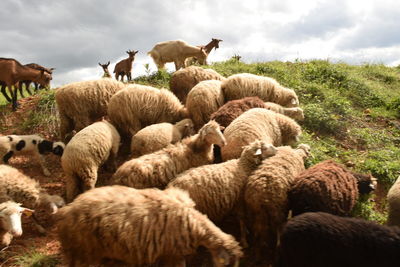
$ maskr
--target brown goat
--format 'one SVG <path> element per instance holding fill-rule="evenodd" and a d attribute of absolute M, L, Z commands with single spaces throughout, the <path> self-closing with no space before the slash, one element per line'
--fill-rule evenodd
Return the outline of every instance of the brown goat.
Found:
<path fill-rule="evenodd" d="M 38 82 L 33 82 L 35 81 L 29 80 L 19 81 L 19 90 L 21 97 L 25 97 L 23 94 L 23 89 L 22 85 L 24 84 L 26 89 L 31 96 L 33 94 L 30 89 L 30 85 L 32 82 L 34 83 L 35 91 L 35 92 L 39 91 L 37 90 L 42 88 L 41 87 Z M 49 74 L 52 75 L 52 70 L 53 72 L 54 68 L 46 68 L 38 64 L 34 63 L 28 63 L 30 64 L 25 64 L 25 66 L 33 68 L 37 70 L 42 70 L 42 69 Z M 50 81 L 52 78 L 51 76 Z"/>
<path fill-rule="evenodd" d="M 208 57 L 209 54 L 212 50 L 214 47 L 215 49 L 219 48 L 219 42 L 221 42 L 224 40 L 218 39 L 212 38 L 212 39 L 207 45 L 203 46 L 196 46 L 204 49 Z M 196 57 L 192 57 L 185 60 L 186 64 L 186 66 L 192 65 L 198 62 L 198 60 Z"/>
<path fill-rule="evenodd" d="M 111 78 L 111 76 L 109 72 L 108 67 L 110 65 L 110 61 L 109 60 L 107 64 L 104 64 L 98 63 L 102 68 L 104 72 L 103 76 L 101 77 L 106 78 Z"/>
<path fill-rule="evenodd" d="M 19 87 L 19 81 L 29 80 L 40 83 L 43 86 L 48 86 L 52 76 L 43 69 L 39 70 L 29 67 L 23 65 L 14 59 L 4 58 L 0 58 L 0 81 L 4 82 L 9 89 L 11 93 L 12 97 L 12 109 L 15 111 L 17 107 L 17 90 Z M 11 89 L 14 85 L 14 90 Z M 4 91 L 2 90 L 2 91 L 4 95 Z"/>
<path fill-rule="evenodd" d="M 113 73 L 115 73 L 115 76 L 116 80 L 119 80 L 119 76 L 121 76 L 121 80 L 123 83 L 123 79 L 126 74 L 128 81 L 131 81 L 131 76 L 132 64 L 134 60 L 135 56 L 138 52 L 139 51 L 133 51 L 129 50 L 125 52 L 130 56 L 126 59 L 124 59 L 118 62 L 115 66 Z"/>

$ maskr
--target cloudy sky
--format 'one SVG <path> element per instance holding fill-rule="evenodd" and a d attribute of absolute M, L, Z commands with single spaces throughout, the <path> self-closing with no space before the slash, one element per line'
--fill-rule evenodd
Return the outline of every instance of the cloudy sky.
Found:
<path fill-rule="evenodd" d="M 238 53 L 246 63 L 275 60 L 286 61 L 316 59 L 329 59 L 333 61 L 343 61 L 351 64 L 380 63 L 395 66 L 400 65 L 400 1 L 394 0 L 221 0 L 81 0 L 0 0 L 0 57 L 12 57 L 24 64 L 35 62 L 44 66 L 56 68 L 53 78 L 53 87 L 71 82 L 101 77 L 102 71 L 97 62 L 111 61 L 110 72 L 113 71 L 115 63 L 127 57 L 126 50 L 139 50 L 133 65 L 133 76 L 144 75 L 144 64 L 149 63 L 153 71 L 155 66 L 147 53 L 157 42 L 181 39 L 193 45 L 207 44 L 212 37 L 223 39 L 219 49 L 211 52 L 208 62 L 226 60 Z"/>

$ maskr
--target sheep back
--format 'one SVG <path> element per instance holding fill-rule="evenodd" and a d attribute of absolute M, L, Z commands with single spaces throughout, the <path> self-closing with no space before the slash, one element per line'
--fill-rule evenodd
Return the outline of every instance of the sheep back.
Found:
<path fill-rule="evenodd" d="M 61 131 L 61 138 L 64 139 L 66 134 L 74 130 L 78 131 L 89 125 L 107 114 L 107 106 L 110 99 L 115 93 L 126 86 L 122 83 L 110 78 L 104 78 L 104 79 L 76 82 L 68 84 L 57 89 L 55 93 L 55 98 L 60 115 Z"/>
<path fill-rule="evenodd" d="M 357 180 L 350 171 L 346 169 L 341 165 L 331 160 L 326 160 L 311 167 L 300 174 L 295 180 L 289 193 L 289 200 L 293 216 L 307 212 L 315 212 L 317 211 L 326 212 L 341 216 L 349 216 L 358 199 L 359 194 Z"/>
<path fill-rule="evenodd" d="M 209 80 L 207 81 L 201 81 L 191 89 L 187 97 L 186 102 L 186 107 L 191 118 L 197 130 L 207 123 L 210 119 L 211 114 L 218 110 L 224 103 L 224 97 L 221 90 L 221 81 L 215 80 Z"/>
<path fill-rule="evenodd" d="M 212 69 L 206 69 L 196 66 L 190 66 L 183 69 L 177 71 L 172 74 L 170 81 L 170 88 L 173 93 L 177 96 L 180 101 L 184 104 L 186 103 L 186 98 L 190 90 L 197 84 L 202 81 L 207 80 L 218 80 L 222 81 L 222 80 L 226 79 L 218 73 Z"/>
<path fill-rule="evenodd" d="M 71 265 L 77 261 L 86 264 L 98 264 L 105 260 L 115 260 L 138 266 L 144 266 L 145 264 L 162 263 L 162 260 L 175 259 L 182 259 L 186 255 L 194 254 L 199 245 L 203 245 L 212 251 L 221 248 L 236 256 L 240 256 L 241 252 L 237 242 L 230 236 L 224 233 L 209 221 L 207 217 L 193 209 L 194 204 L 186 192 L 178 189 L 169 189 L 162 191 L 155 189 L 138 190 L 120 186 L 106 186 L 89 191 L 79 196 L 74 202 L 63 208 L 58 213 L 58 235 L 62 245 L 62 249 Z"/>
<path fill-rule="evenodd" d="M 24 174 L 17 169 L 7 165 L 0 165 L 0 202 L 4 202 L 9 200 L 13 200 L 14 202 L 21 203 L 25 208 L 35 209 L 36 205 L 38 202 L 40 194 L 42 190 L 38 182 Z"/>
<path fill-rule="evenodd" d="M 164 122 L 170 122 L 172 123 L 184 118 L 187 117 L 186 110 L 173 93 L 165 89 L 158 89 L 148 86 L 132 84 L 115 94 L 110 100 L 108 107 L 108 114 L 111 121 L 122 135 L 122 136 L 130 138 L 138 131 L 144 127 L 152 124 Z"/>
<path fill-rule="evenodd" d="M 167 146 L 172 143 L 175 143 L 179 141 L 183 138 L 194 133 L 193 122 L 189 119 L 184 119 L 175 125 L 168 123 L 164 123 L 154 124 L 146 127 L 140 130 L 132 137 L 131 144 L 131 155 L 134 157 L 138 157 L 142 155 L 151 153 L 159 150 Z"/>
<path fill-rule="evenodd" d="M 374 266 L 389 267 L 400 260 L 399 250 L 400 236 L 400 228 L 384 226 L 373 222 L 360 219 L 341 217 L 321 212 L 314 213 L 310 212 L 295 217 L 288 221 L 281 237 L 279 253 L 279 258 L 277 266 L 288 267 L 318 267 L 357 266 L 370 267 Z"/>
<path fill-rule="evenodd" d="M 210 119 L 214 120 L 224 127 L 227 127 L 232 121 L 238 117 L 243 113 L 248 110 L 254 108 L 264 108 L 265 106 L 263 101 L 258 97 L 246 97 L 241 99 L 229 101 L 222 106 L 215 112 L 210 116 Z"/>
<path fill-rule="evenodd" d="M 237 74 L 230 76 L 222 82 L 221 86 L 223 93 L 225 97 L 225 101 L 239 99 L 250 96 L 257 96 L 264 101 L 268 101 L 273 102 L 285 107 L 289 107 L 298 106 L 299 104 L 298 98 L 295 92 L 291 89 L 286 88 L 280 85 L 275 79 L 268 77 L 258 76 L 253 74 L 245 73 Z"/>
<path fill-rule="evenodd" d="M 221 153 L 223 161 L 239 157 L 243 149 L 243 147 L 258 139 L 275 146 L 291 144 L 297 141 L 298 137 L 301 133 L 301 127 L 292 119 L 288 117 L 263 108 L 254 108 L 245 112 L 234 120 L 232 122 L 224 131 L 224 135 L 228 144 L 221 149 Z"/>

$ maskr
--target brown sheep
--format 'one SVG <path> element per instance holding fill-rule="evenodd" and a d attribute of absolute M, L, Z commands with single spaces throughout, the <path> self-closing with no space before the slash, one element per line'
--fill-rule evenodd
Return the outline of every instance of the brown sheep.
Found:
<path fill-rule="evenodd" d="M 125 75 L 127 76 L 127 80 L 130 81 L 131 81 L 131 76 L 132 64 L 135 58 L 135 55 L 139 52 L 137 51 L 133 51 L 129 50 L 125 52 L 129 55 L 129 57 L 118 62 L 115 66 L 113 73 L 115 73 L 115 79 L 118 80 L 121 75 L 121 80 L 123 83 L 123 79 Z"/>
<path fill-rule="evenodd" d="M 374 188 L 374 178 L 370 175 L 365 175 L 352 172 L 348 170 L 343 166 L 331 160 L 326 160 L 311 167 L 300 174 L 295 180 L 289 192 L 289 201 L 293 216 L 308 212 L 326 212 L 340 216 L 350 216 L 351 212 L 357 201 L 360 194 L 366 194 L 371 192 Z"/>
<path fill-rule="evenodd" d="M 242 253 L 238 242 L 231 236 L 223 232 L 210 221 L 207 217 L 193 208 L 194 204 L 186 192 L 179 189 L 168 189 L 163 191 L 156 189 L 145 189 L 141 190 L 120 186 L 107 186 L 91 190 L 81 195 L 73 202 L 58 212 L 58 234 L 62 247 L 70 266 L 90 266 L 94 264 L 103 264 L 107 266 L 115 266 L 121 264 L 129 264 L 129 266 L 155 266 L 185 266 L 185 256 L 194 254 L 199 246 L 203 246 L 211 253 L 215 267 L 220 267 L 232 264 L 238 265 Z"/>

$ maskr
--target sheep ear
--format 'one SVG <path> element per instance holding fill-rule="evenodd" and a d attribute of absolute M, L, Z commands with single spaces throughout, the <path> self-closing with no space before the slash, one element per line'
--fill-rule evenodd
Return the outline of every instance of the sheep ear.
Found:
<path fill-rule="evenodd" d="M 256 156 L 261 155 L 262 154 L 262 150 L 260 148 L 256 150 L 254 154 Z"/>
<path fill-rule="evenodd" d="M 223 248 L 220 248 L 217 254 L 217 259 L 218 263 L 222 266 L 228 265 L 230 261 L 230 257 L 228 252 Z"/>
<path fill-rule="evenodd" d="M 22 207 L 22 213 L 27 216 L 29 217 L 30 216 L 34 213 L 34 210 Z"/>

